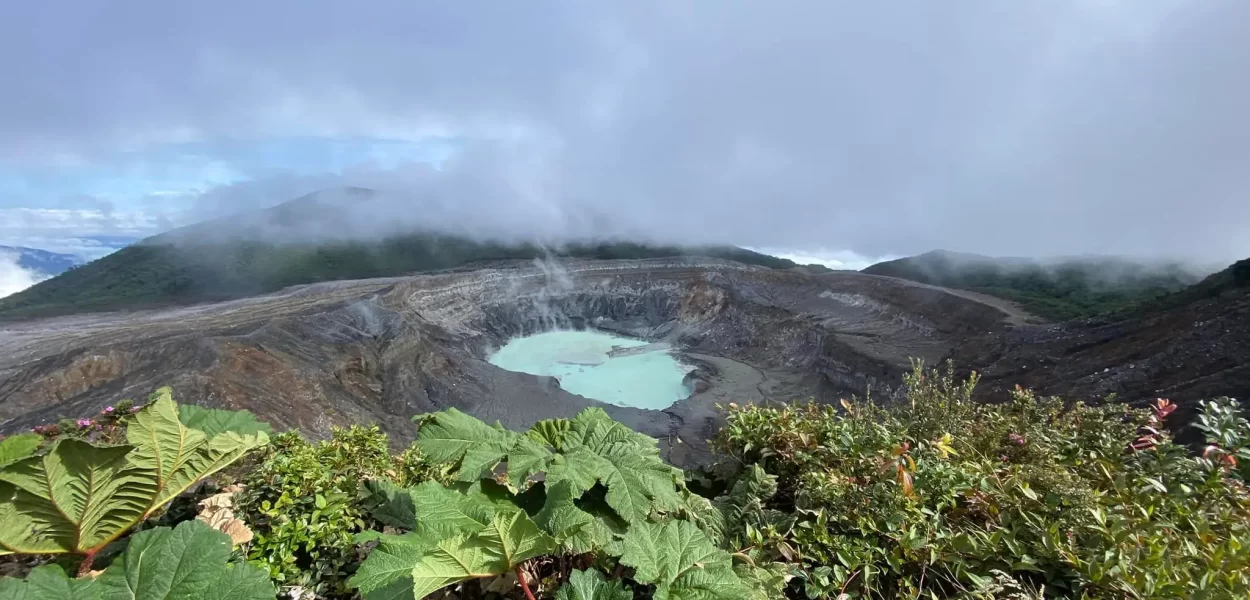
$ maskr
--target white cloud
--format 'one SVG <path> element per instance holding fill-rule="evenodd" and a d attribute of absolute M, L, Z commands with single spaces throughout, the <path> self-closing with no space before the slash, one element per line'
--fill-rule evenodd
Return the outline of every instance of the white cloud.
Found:
<path fill-rule="evenodd" d="M 12 252 L 0 251 L 0 299 L 21 291 L 44 279 L 39 273 L 22 268 L 18 263 L 18 255 Z"/>
<path fill-rule="evenodd" d="M 791 260 L 801 265 L 821 265 L 834 270 L 861 270 L 873 264 L 897 258 L 896 256 L 890 256 L 874 258 L 863 256 L 847 250 L 831 251 L 822 249 L 817 251 L 795 251 L 766 248 L 748 248 L 751 250 L 780 258 Z"/>
<path fill-rule="evenodd" d="M 153 234 L 163 228 L 161 216 L 149 213 L 134 211 L 109 211 L 94 209 L 20 208 L 0 208 L 0 244 L 9 245 L 39 247 L 22 241 L 42 237 L 81 237 L 99 235 L 112 235 L 142 237 Z"/>

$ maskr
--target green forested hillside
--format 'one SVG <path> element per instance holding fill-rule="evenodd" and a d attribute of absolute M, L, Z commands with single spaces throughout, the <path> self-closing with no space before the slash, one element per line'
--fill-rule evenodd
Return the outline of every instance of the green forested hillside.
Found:
<path fill-rule="evenodd" d="M 268 292 L 292 285 L 333 280 L 371 278 L 458 267 L 480 261 L 543 257 L 550 250 L 534 245 L 508 245 L 478 242 L 459 237 L 423 233 L 392 237 L 373 243 L 346 242 L 311 244 L 240 241 L 209 244 L 170 243 L 164 235 L 125 249 L 0 300 L 0 319 L 40 316 L 221 300 Z M 717 257 L 776 268 L 796 267 L 793 262 L 733 247 L 691 247 L 657 246 L 632 243 L 572 244 L 554 252 L 559 255 L 604 259 L 644 258 L 698 255 Z"/>
<path fill-rule="evenodd" d="M 1199 278 L 1179 265 L 1150 265 L 1114 258 L 1072 259 L 1046 263 L 1026 259 L 998 258 L 941 251 L 936 251 L 916 256 L 879 263 L 864 269 L 865 273 L 895 277 L 940 286 L 981 292 L 1017 302 L 1028 311 L 1051 320 L 1069 320 L 1132 308 L 1146 301 L 1182 290 L 1198 282 Z"/>
<path fill-rule="evenodd" d="M 336 280 L 376 278 L 460 267 L 474 262 L 536 258 L 550 255 L 603 259 L 631 259 L 702 255 L 775 268 L 795 268 L 794 262 L 731 246 L 681 247 L 624 242 L 568 244 L 554 249 L 534 244 L 489 242 L 424 229 L 409 215 L 395 215 L 407 207 L 400 199 L 366 188 L 331 188 L 263 209 L 194 224 L 154 236 L 96 261 L 68 271 L 0 301 L 0 320 L 111 310 L 119 310 L 223 300 L 270 292 L 294 285 Z"/>

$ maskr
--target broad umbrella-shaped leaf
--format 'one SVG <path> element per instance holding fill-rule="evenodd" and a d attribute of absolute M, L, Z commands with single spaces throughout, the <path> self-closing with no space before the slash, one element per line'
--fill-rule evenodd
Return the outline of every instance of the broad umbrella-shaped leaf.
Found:
<path fill-rule="evenodd" d="M 245 436 L 262 432 L 268 434 L 272 433 L 272 429 L 269 424 L 258 420 L 254 414 L 246 410 L 227 410 L 206 408 L 194 405 L 185 404 L 178 407 L 180 420 L 186 427 L 202 431 L 210 438 L 229 431 Z M 169 395 L 169 388 L 163 388 L 157 392 L 165 396 Z"/>
<path fill-rule="evenodd" d="M 572 486 L 567 481 L 548 487 L 544 507 L 535 517 L 536 522 L 541 526 L 560 543 L 563 550 L 572 554 L 580 554 L 605 550 L 612 543 L 615 535 L 624 533 L 625 526 L 617 521 L 608 509 L 603 511 L 610 514 L 595 514 L 575 504 Z"/>
<path fill-rule="evenodd" d="M 264 570 L 247 564 L 229 564 L 231 546 L 230 537 L 196 520 L 180 523 L 175 529 L 157 528 L 137 533 L 130 539 L 126 550 L 99 577 L 71 579 L 58 567 L 49 565 L 32 570 L 26 580 L 0 579 L 0 600 L 214 600 L 224 598 L 235 600 L 273 600 L 277 592 Z"/>
<path fill-rule="evenodd" d="M 243 600 L 272 600 L 276 594 L 275 588 L 263 569 L 247 564 L 229 564 L 232 544 L 229 536 L 197 520 L 182 522 L 174 529 L 158 528 L 140 532 L 130 538 L 126 551 L 97 579 L 104 600 L 206 600 L 224 598 Z"/>
<path fill-rule="evenodd" d="M 567 452 L 581 448 L 585 448 L 597 453 L 603 453 L 610 447 L 620 442 L 630 442 L 639 453 L 658 458 L 659 452 L 656 440 L 650 437 L 636 432 L 624 425 L 615 421 L 601 408 L 587 408 L 581 412 L 571 421 L 569 430 L 564 437 L 561 449 Z"/>
<path fill-rule="evenodd" d="M 136 414 L 135 421 L 127 428 L 127 441 L 136 448 L 128 457 L 134 466 L 152 473 L 155 479 L 156 491 L 147 514 L 160 509 L 163 505 L 198 481 L 216 472 L 240 458 L 249 451 L 268 442 L 267 433 L 257 430 L 245 434 L 227 429 L 211 437 L 203 431 L 187 427 L 179 418 L 179 408 L 170 397 L 166 388 L 164 393 L 158 393 L 153 401 Z M 205 421 L 214 431 L 224 423 L 219 418 Z"/>
<path fill-rule="evenodd" d="M 34 454 L 42 441 L 42 437 L 33 433 L 26 433 L 16 435 L 0 440 L 0 469 Z"/>
<path fill-rule="evenodd" d="M 738 579 L 733 570 L 727 567 L 722 566 L 713 568 L 688 571 L 671 584 L 657 585 L 654 600 L 753 600 L 752 591 Z"/>
<path fill-rule="evenodd" d="M 751 566 L 744 564 L 735 565 L 734 571 L 742 582 L 751 591 L 751 600 L 771 600 L 784 597 L 784 590 L 790 578 L 788 572 L 790 567 L 784 563 L 774 562 L 761 566 Z"/>
<path fill-rule="evenodd" d="M 521 510 L 513 505 L 505 507 L 502 503 L 495 502 L 480 491 L 471 491 L 464 493 L 444 487 L 435 482 L 425 482 L 409 490 L 414 504 L 416 532 L 432 540 L 437 540 L 457 535 L 477 532 L 488 526 L 499 512 L 516 512 Z"/>
<path fill-rule="evenodd" d="M 656 585 L 656 598 L 691 600 L 732 599 L 743 599 L 750 593 L 733 571 L 731 558 L 727 552 L 718 548 L 692 523 L 684 521 L 670 521 L 662 524 L 648 523 L 633 523 L 624 539 L 624 551 L 621 557 L 621 563 L 634 567 L 636 581 Z"/>
<path fill-rule="evenodd" d="M 413 567 L 433 546 L 436 540 L 416 534 L 410 533 L 401 536 L 389 535 L 378 535 L 379 543 L 349 581 L 349 585 L 357 589 L 369 600 L 413 600 Z"/>
<path fill-rule="evenodd" d="M 657 457 L 641 451 L 631 441 L 619 441 L 607 445 L 598 451 L 592 451 L 590 447 L 584 447 L 565 454 L 563 464 L 553 463 L 547 474 L 548 485 L 553 486 L 562 482 L 569 482 L 575 494 L 579 494 L 594 484 L 586 479 L 592 475 L 608 489 L 607 502 L 622 518 L 631 523 L 647 520 L 653 510 L 674 510 L 682 506 L 681 498 L 676 489 L 674 470 Z"/>
<path fill-rule="evenodd" d="M 545 534 L 520 510 L 509 514 L 497 514 L 479 531 L 442 539 L 431 545 L 437 539 L 419 534 L 409 534 L 402 536 L 382 536 L 379 546 L 373 551 L 350 581 L 369 600 L 401 598 L 421 598 L 445 586 L 471 579 L 494 576 L 510 571 L 526 560 L 551 552 L 556 546 L 555 541 Z"/>
<path fill-rule="evenodd" d="M 490 456 L 494 454 L 496 464 L 513 445 L 518 435 L 499 426 L 492 427 L 473 417 L 454 409 L 427 415 L 418 432 L 417 445 L 429 460 L 436 463 L 453 463 L 463 460 L 475 467 L 489 462 Z M 471 461 L 464 458 L 468 452 L 474 452 L 474 457 Z"/>
<path fill-rule="evenodd" d="M 556 547 L 554 540 L 545 534 L 521 511 L 508 515 L 496 515 L 490 524 L 477 534 L 460 536 L 443 541 L 417 561 L 412 570 L 414 598 L 419 598 L 448 585 L 470 579 L 498 575 L 511 570 L 527 560 L 553 551 Z"/>
<path fill-rule="evenodd" d="M 646 520 L 654 510 L 671 511 L 683 506 L 676 487 L 681 473 L 662 461 L 654 440 L 610 419 L 602 409 L 591 408 L 583 411 L 572 420 L 562 448 L 563 452 L 549 461 L 545 479 L 550 487 L 567 480 L 571 485 L 574 495 L 580 495 L 598 481 L 608 488 L 607 502 L 620 516 L 631 523 Z"/>
<path fill-rule="evenodd" d="M 417 444 L 429 459 L 435 462 L 459 462 L 459 468 L 453 474 L 458 481 L 467 482 L 494 478 L 496 467 L 502 462 L 507 462 L 508 488 L 516 493 L 530 486 L 530 476 L 545 471 L 552 456 L 551 452 L 541 443 L 498 426 L 492 427 L 473 417 L 452 409 L 426 417 L 418 434 Z"/>
<path fill-rule="evenodd" d="M 620 580 L 607 581 L 600 571 L 589 571 L 575 570 L 570 575 L 568 582 L 558 590 L 555 596 L 555 600 L 632 600 L 633 596 L 632 592 L 626 589 Z"/>
<path fill-rule="evenodd" d="M 0 544 L 11 551 L 26 553 L 91 553 L 115 539 L 137 522 L 150 505 L 156 490 L 154 480 L 128 462 L 131 446 L 96 447 L 79 440 L 66 439 L 57 442 L 46 455 L 27 458 L 0 471 L 0 479 L 13 486 L 12 500 L 0 503 Z"/>
<path fill-rule="evenodd" d="M 746 531 L 748 525 L 759 528 L 772 521 L 780 521 L 785 515 L 765 508 L 763 504 L 777 492 L 777 477 L 767 473 L 757 464 L 743 473 L 727 494 L 719 497 L 710 504 L 716 510 L 704 511 L 692 511 L 692 516 L 717 544 L 721 544 L 730 533 Z"/>
<path fill-rule="evenodd" d="M 559 450 L 563 448 L 564 440 L 571 427 L 571 421 L 567 419 L 548 419 L 537 422 L 526 432 L 526 436 L 538 443 Z"/>
<path fill-rule="evenodd" d="M 0 578 L 0 600 L 101 600 L 101 589 L 95 580 L 90 578 L 76 579 L 69 578 L 58 565 L 42 565 L 31 570 L 25 580 L 10 577 Z"/>
<path fill-rule="evenodd" d="M 410 489 L 400 487 L 386 480 L 371 479 L 366 481 L 362 489 L 360 503 L 369 513 L 372 517 L 382 523 L 395 527 L 411 530 L 416 528 L 416 513 L 412 496 Z"/>
<path fill-rule="evenodd" d="M 522 491 L 530 486 L 532 476 L 546 471 L 553 455 L 547 448 L 528 437 L 523 436 L 518 438 L 516 442 L 506 455 L 508 480 L 507 484 L 510 490 L 514 492 Z"/>

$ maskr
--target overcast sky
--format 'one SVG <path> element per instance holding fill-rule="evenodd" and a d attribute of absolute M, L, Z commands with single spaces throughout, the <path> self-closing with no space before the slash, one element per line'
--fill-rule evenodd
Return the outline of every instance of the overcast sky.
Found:
<path fill-rule="evenodd" d="M 394 213 L 419 223 L 426 213 L 476 219 L 486 231 L 635 235 L 701 242 L 725 242 L 841 261 L 919 253 L 936 247 L 1000 255 L 1122 254 L 1229 261 L 1250 255 L 1250 2 L 1243 0 L 1000 0 L 940 2 L 729 1 L 525 2 L 287 0 L 0 2 L 0 241 L 109 234 L 141 236 L 209 216 L 271 204 L 323 187 L 352 183 L 394 191 Z"/>

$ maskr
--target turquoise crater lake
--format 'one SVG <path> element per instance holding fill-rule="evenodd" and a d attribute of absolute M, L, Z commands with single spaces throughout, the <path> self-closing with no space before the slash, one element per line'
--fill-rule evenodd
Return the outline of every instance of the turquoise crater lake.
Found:
<path fill-rule="evenodd" d="M 692 390 L 684 380 L 689 368 L 681 364 L 668 351 L 667 345 L 655 344 L 595 331 L 553 331 L 513 339 L 487 359 L 491 364 L 507 370 L 557 378 L 563 389 L 571 393 L 618 406 L 660 410 L 690 396 Z"/>

